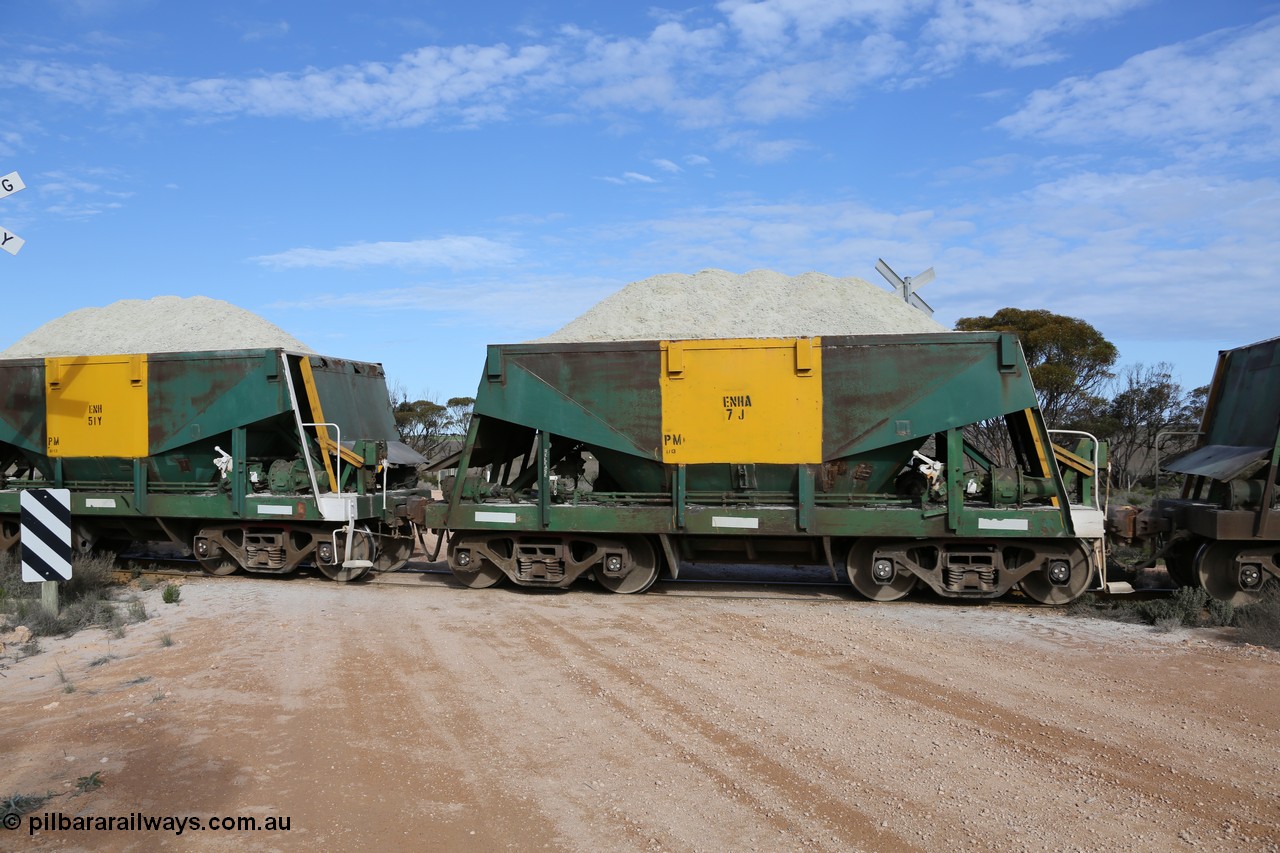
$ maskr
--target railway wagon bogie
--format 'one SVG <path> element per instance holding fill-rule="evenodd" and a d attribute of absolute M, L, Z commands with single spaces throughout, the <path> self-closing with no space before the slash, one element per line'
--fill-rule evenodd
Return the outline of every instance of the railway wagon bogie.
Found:
<path fill-rule="evenodd" d="M 308 563 L 333 579 L 350 580 L 370 570 L 401 566 L 412 552 L 414 528 L 400 510 L 415 491 L 420 456 L 398 442 L 383 372 L 379 365 L 274 349 L 0 360 L 0 551 L 19 546 L 19 497 L 24 489 L 55 488 L 70 491 L 73 547 L 78 551 L 120 551 L 138 542 L 168 542 L 183 548 L 208 573 L 222 576 L 238 570 L 284 575 Z"/>
<path fill-rule="evenodd" d="M 923 585 L 948 598 L 993 598 L 1018 589 L 1037 602 L 1063 604 L 1103 580 L 1102 509 L 1095 483 L 1105 450 L 1090 437 L 1077 437 L 1072 449 L 1055 446 L 1042 420 L 1017 338 L 995 332 L 922 335 L 490 346 L 465 446 L 445 462 L 445 500 L 413 504 L 410 515 L 421 524 L 450 531 L 449 566 L 464 584 L 483 588 L 506 578 L 518 585 L 564 587 L 585 576 L 619 593 L 644 591 L 664 571 L 675 577 L 683 560 L 826 565 L 868 599 L 894 600 Z"/>
<path fill-rule="evenodd" d="M 534 532 L 488 534 L 471 531 L 457 533 L 448 550 L 449 569 L 466 585 L 475 588 L 492 586 L 507 577 L 519 585 L 563 589 L 585 575 L 612 592 L 629 594 L 647 591 L 658 578 L 661 565 L 659 551 L 650 537 L 637 534 L 618 536 L 594 536 L 583 534 L 548 535 Z"/>

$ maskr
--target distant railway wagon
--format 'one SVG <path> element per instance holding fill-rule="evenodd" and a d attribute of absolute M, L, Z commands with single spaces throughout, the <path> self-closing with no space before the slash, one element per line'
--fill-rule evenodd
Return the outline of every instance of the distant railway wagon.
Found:
<path fill-rule="evenodd" d="M 1268 578 L 1280 578 L 1280 337 L 1220 352 L 1197 443 L 1191 451 L 1162 465 L 1165 470 L 1184 475 L 1181 493 L 1177 498 L 1156 500 L 1149 511 L 1129 520 L 1128 537 L 1160 542 L 1171 579 L 1180 586 L 1202 586 L 1215 598 L 1242 605 L 1257 598 Z"/>
<path fill-rule="evenodd" d="M 1055 440 L 1044 424 L 1019 341 L 1008 333 L 946 333 L 872 336 L 674 340 L 579 344 L 521 344 L 489 347 L 464 448 L 445 464 L 458 472 L 441 501 L 412 498 L 408 516 L 421 525 L 448 531 L 448 562 L 455 576 L 474 588 L 508 580 L 524 586 L 563 587 L 586 575 L 615 593 L 642 592 L 664 571 L 675 577 L 687 560 L 816 564 L 845 572 L 856 591 L 872 600 L 896 600 L 923 584 L 944 597 L 985 599 L 1018 589 L 1037 602 L 1063 604 L 1104 581 L 1103 511 L 1096 486 L 1106 450 L 1082 433 Z"/>
<path fill-rule="evenodd" d="M 254 349 L 0 360 L 0 553 L 14 549 L 20 538 L 20 492 L 28 488 L 65 488 L 71 490 L 73 548 L 118 550 L 136 541 L 170 541 L 190 550 L 208 573 L 225 574 L 238 570 L 284 574 L 309 561 L 332 579 L 350 580 L 370 569 L 390 570 L 404 564 L 413 549 L 412 526 L 402 517 L 422 457 L 398 441 L 382 366 L 278 349 Z"/>

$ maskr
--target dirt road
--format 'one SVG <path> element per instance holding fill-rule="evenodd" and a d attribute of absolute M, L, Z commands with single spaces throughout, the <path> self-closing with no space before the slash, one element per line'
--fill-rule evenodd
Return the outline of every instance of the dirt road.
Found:
<path fill-rule="evenodd" d="M 0 671 L 0 795 L 57 793 L 13 831 L 0 830 L 0 849 L 186 850 L 603 850 L 1280 849 L 1280 654 L 1223 643 L 1207 630 L 1174 632 L 1074 618 L 1050 610 L 918 602 L 876 606 L 839 594 L 741 587 L 659 586 L 644 596 L 614 596 L 584 586 L 567 593 L 462 589 L 443 576 L 427 574 L 402 585 L 339 584 L 271 579 L 211 579 L 185 583 L 179 605 L 163 605 L 156 589 L 145 595 L 152 618 L 116 641 L 97 630 L 44 644 L 45 652 Z M 289 831 L 100 829 L 29 832 L 31 819 L 116 817 L 287 818 Z M 101 787 L 75 788 L 96 771 Z"/>

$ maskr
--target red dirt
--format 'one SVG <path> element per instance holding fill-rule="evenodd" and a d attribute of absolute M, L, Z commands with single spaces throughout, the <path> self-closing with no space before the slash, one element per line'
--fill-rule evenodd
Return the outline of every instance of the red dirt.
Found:
<path fill-rule="evenodd" d="M 96 630 L 43 644 L 45 651 L 0 670 L 0 794 L 58 794 L 12 832 L 0 829 L 0 850 L 149 850 L 164 845 L 199 850 L 449 849 L 666 850 L 1211 849 L 1280 850 L 1279 732 L 1280 654 L 1229 644 L 1207 630 L 1158 633 L 1150 628 L 1077 618 L 1045 609 L 915 602 L 879 606 L 836 594 L 760 588 L 660 585 L 644 596 L 614 596 L 583 586 L 566 593 L 462 589 L 442 575 L 413 575 L 392 583 L 341 585 L 311 580 L 231 578 L 186 582 L 178 605 L 163 605 L 156 589 L 145 594 L 152 617 L 115 641 Z M 28 836 L 29 819 L 56 812 L 68 816 L 288 816 L 289 832 L 141 831 L 44 831 Z M 77 795 L 74 782 L 97 770 L 103 785 Z"/>

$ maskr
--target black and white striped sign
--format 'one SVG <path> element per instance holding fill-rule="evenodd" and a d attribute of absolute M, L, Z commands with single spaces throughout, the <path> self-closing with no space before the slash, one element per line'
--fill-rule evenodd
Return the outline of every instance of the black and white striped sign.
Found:
<path fill-rule="evenodd" d="M 72 577 L 71 555 L 70 489 L 29 489 L 21 492 L 20 500 L 21 548 L 22 577 L 24 581 L 33 582 L 68 580 Z"/>

